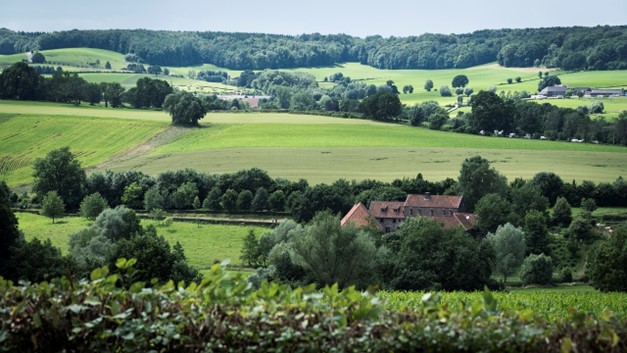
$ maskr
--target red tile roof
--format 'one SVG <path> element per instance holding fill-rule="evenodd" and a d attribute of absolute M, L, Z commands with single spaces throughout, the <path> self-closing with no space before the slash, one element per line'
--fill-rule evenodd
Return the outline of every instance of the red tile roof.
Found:
<path fill-rule="evenodd" d="M 454 213 L 453 217 L 447 216 L 436 216 L 430 217 L 439 222 L 446 228 L 462 227 L 466 231 L 470 230 L 475 228 L 476 222 L 476 218 L 474 214 L 464 213 Z"/>
<path fill-rule="evenodd" d="M 370 205 L 370 213 L 373 217 L 377 218 L 400 219 L 405 219 L 404 206 L 404 202 L 378 201 L 372 201 Z"/>
<path fill-rule="evenodd" d="M 444 195 L 437 195 L 415 194 L 408 194 L 406 200 L 404 204 L 407 207 L 432 208 L 451 208 L 458 209 L 461 205 L 463 197 L 462 196 Z"/>
<path fill-rule="evenodd" d="M 458 219 L 460 223 L 465 230 L 469 230 L 474 229 L 477 223 L 476 215 L 475 214 L 467 213 L 456 213 L 455 212 L 454 217 Z"/>
<path fill-rule="evenodd" d="M 368 212 L 367 208 L 361 203 L 356 203 L 351 209 L 341 220 L 341 226 L 348 224 L 352 224 L 356 227 L 366 227 L 370 225 L 369 218 L 371 217 Z"/>

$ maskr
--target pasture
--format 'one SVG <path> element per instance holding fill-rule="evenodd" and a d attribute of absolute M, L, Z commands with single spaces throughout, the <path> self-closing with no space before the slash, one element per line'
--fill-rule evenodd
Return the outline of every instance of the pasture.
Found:
<path fill-rule="evenodd" d="M 252 228 L 258 238 L 270 228 L 248 226 L 205 224 L 198 225 L 193 223 L 179 222 L 174 222 L 168 227 L 157 226 L 157 233 L 162 236 L 173 246 L 177 241 L 181 243 L 187 257 L 188 263 L 200 270 L 207 270 L 216 262 L 220 262 L 227 259 L 231 260 L 231 265 L 241 266 L 240 253 L 244 238 Z M 16 216 L 19 222 L 19 227 L 23 232 L 27 240 L 37 238 L 41 240 L 50 239 L 53 245 L 61 249 L 63 254 L 68 254 L 68 243 L 71 235 L 89 226 L 91 222 L 81 217 L 65 217 L 52 224 L 51 220 L 43 216 L 29 213 L 17 212 Z M 151 220 L 142 220 L 143 227 L 156 223 Z"/>
<path fill-rule="evenodd" d="M 90 48 L 65 48 L 63 49 L 46 50 L 40 51 L 46 58 L 46 65 L 61 66 L 66 70 L 68 67 L 85 69 L 104 70 L 107 60 L 111 65 L 111 70 L 120 70 L 125 69 L 128 63 L 125 60 L 124 55 L 116 52 L 106 50 Z"/>
<path fill-rule="evenodd" d="M 126 90 L 136 86 L 136 83 L 139 79 L 147 77 L 153 79 L 158 79 L 166 81 L 172 86 L 184 90 L 206 93 L 217 94 L 227 94 L 237 90 L 237 87 L 231 86 L 225 84 L 178 77 L 160 75 L 158 76 L 146 74 L 116 73 L 81 73 L 80 76 L 90 83 L 111 82 L 116 82 L 121 84 Z"/>
<path fill-rule="evenodd" d="M 590 106 L 594 101 L 600 100 L 604 106 L 604 114 L 591 114 L 591 118 L 598 118 L 600 117 L 610 119 L 618 117 L 622 112 L 627 110 L 627 97 L 617 98 L 579 98 L 575 97 L 570 99 L 561 99 L 539 100 L 529 100 L 531 101 L 540 104 L 548 103 L 559 107 L 576 109 L 580 106 Z"/>
<path fill-rule="evenodd" d="M 627 175 L 627 149 L 615 146 L 477 136 L 436 131 L 374 121 L 276 113 L 210 113 L 202 120 L 200 129 L 179 129 L 177 133 L 159 135 L 160 131 L 170 131 L 168 114 L 162 112 L 62 105 L 58 104 L 0 101 L 0 158 L 4 165 L 1 177 L 12 186 L 30 183 L 33 161 L 55 148 L 69 146 L 88 170 L 107 169 L 118 171 L 134 169 L 154 175 L 167 170 L 190 168 L 209 173 L 225 173 L 256 167 L 267 170 L 272 177 L 282 177 L 294 180 L 305 178 L 311 183 L 329 183 L 341 178 L 349 180 L 376 179 L 387 181 L 404 177 L 414 177 L 419 173 L 429 180 L 456 178 L 463 159 L 479 154 L 490 160 L 497 169 L 511 180 L 516 177 L 530 178 L 539 171 L 553 171 L 566 180 L 614 181 L 620 175 Z"/>

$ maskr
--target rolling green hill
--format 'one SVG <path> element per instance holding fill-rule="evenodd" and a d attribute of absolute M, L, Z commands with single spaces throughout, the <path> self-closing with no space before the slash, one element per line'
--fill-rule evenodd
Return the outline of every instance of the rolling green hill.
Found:
<path fill-rule="evenodd" d="M 382 85 L 391 79 L 401 90 L 404 85 L 413 85 L 414 93 L 400 95 L 401 102 L 409 106 L 433 99 L 441 105 L 454 105 L 457 101 L 457 94 L 450 97 L 442 97 L 438 91 L 441 86 L 447 86 L 452 89 L 451 82 L 456 75 L 466 75 L 470 81 L 467 87 L 472 87 L 475 93 L 495 87 L 497 92 L 506 94 L 517 91 L 526 91 L 532 94 L 536 92 L 539 80 L 537 71 L 550 71 L 560 76 L 562 83 L 574 87 L 591 87 L 600 88 L 627 87 L 627 70 L 565 72 L 542 68 L 507 68 L 494 63 L 463 69 L 423 70 L 384 70 L 361 64 L 349 62 L 327 67 L 288 69 L 284 71 L 302 72 L 314 75 L 321 87 L 330 88 L 334 84 L 323 81 L 326 77 L 339 72 L 353 80 L 362 81 L 368 84 Z M 81 77 L 90 82 L 117 82 L 127 89 L 133 87 L 139 78 L 155 76 L 143 74 L 133 74 L 116 72 L 126 67 L 127 63 L 122 54 L 106 50 L 86 48 L 67 48 L 41 51 L 50 63 L 45 65 L 60 66 L 67 71 L 79 71 Z M 231 77 L 238 77 L 242 71 L 223 68 L 208 64 L 198 66 L 168 67 L 172 75 L 180 75 L 184 77 L 166 76 L 158 77 L 181 89 L 209 93 L 230 93 L 239 89 L 238 87 L 186 78 L 189 72 L 205 70 L 228 72 Z M 606 113 L 598 116 L 614 118 L 622 111 L 627 109 L 627 99 L 605 99 Z M 562 107 L 570 107 L 575 108 L 580 105 L 589 105 L 592 101 L 572 99 L 543 101 Z M 26 58 L 25 54 L 0 55 L 0 66 L 13 64 Z M 427 92 L 423 87 L 427 79 L 434 81 L 434 90 Z M 507 79 L 522 78 L 520 83 L 507 84 Z M 111 62 L 113 71 L 104 70 L 105 61 Z M 100 65 L 92 65 L 98 61 Z M 456 110 L 451 115 L 457 115 Z"/>
<path fill-rule="evenodd" d="M 295 180 L 305 178 L 311 183 L 332 182 L 340 178 L 361 180 L 370 178 L 388 181 L 403 177 L 413 177 L 420 172 L 430 181 L 457 177 L 461 163 L 465 158 L 479 154 L 492 161 L 493 165 L 510 179 L 517 177 L 528 178 L 541 171 L 553 171 L 567 181 L 573 180 L 612 181 L 620 175 L 627 175 L 627 148 L 616 146 L 488 137 L 450 133 L 371 121 L 275 113 L 209 113 L 201 122 L 201 129 L 173 129 L 169 127 L 169 117 L 163 112 L 69 106 L 56 104 L 1 101 L 0 106 L 0 157 L 4 178 L 12 187 L 30 182 L 33 161 L 55 148 L 69 146 L 78 156 L 84 167 L 117 170 L 135 169 L 154 175 L 167 170 L 191 168 L 210 173 L 232 172 L 253 167 L 265 169 L 274 177 L 283 177 Z"/>

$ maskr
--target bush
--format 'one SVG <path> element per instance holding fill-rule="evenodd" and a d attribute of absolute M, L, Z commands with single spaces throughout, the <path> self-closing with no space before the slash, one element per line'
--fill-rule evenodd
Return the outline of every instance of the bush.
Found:
<path fill-rule="evenodd" d="M 560 272 L 560 282 L 565 283 L 569 283 L 573 281 L 573 279 L 572 270 L 569 268 L 563 268 Z"/>
<path fill-rule="evenodd" d="M 597 114 L 599 114 L 603 112 L 604 110 L 604 105 L 602 101 L 597 100 L 592 103 L 589 108 L 590 113 Z"/>
<path fill-rule="evenodd" d="M 440 89 L 440 95 L 444 97 L 451 97 L 452 95 L 452 93 L 449 87 L 447 86 L 441 86 Z"/>
<path fill-rule="evenodd" d="M 553 264 L 551 258 L 542 254 L 537 255 L 533 254 L 527 257 L 523 262 L 520 272 L 520 279 L 526 284 L 532 284 L 545 285 L 551 283 L 553 271 Z"/>
<path fill-rule="evenodd" d="M 627 328 L 624 320 L 609 315 L 600 317 L 581 312 L 575 312 L 550 324 L 544 314 L 523 310 L 502 311 L 491 292 L 483 292 L 483 299 L 453 310 L 438 294 L 428 293 L 414 303 L 411 311 L 386 310 L 382 303 L 369 292 L 359 292 L 351 287 L 340 291 L 336 285 L 316 290 L 313 286 L 294 288 L 277 283 L 260 282 L 258 290 L 253 290 L 240 275 L 225 272 L 220 265 L 213 265 L 201 283 L 177 289 L 173 282 L 154 287 L 132 282 L 134 260 L 121 259 L 116 262 L 119 274 L 111 275 L 106 267 L 92 271 L 91 280 L 75 281 L 64 278 L 41 284 L 13 284 L 0 279 L 0 308 L 10 308 L 0 311 L 0 350 L 10 352 L 175 352 L 277 351 L 292 352 L 311 351 L 332 352 L 569 352 L 572 345 L 579 352 L 624 352 L 624 343 L 627 339 Z"/>

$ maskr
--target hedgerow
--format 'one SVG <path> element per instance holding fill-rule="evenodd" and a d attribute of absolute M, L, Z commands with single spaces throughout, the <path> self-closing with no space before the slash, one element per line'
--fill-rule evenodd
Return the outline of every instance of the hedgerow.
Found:
<path fill-rule="evenodd" d="M 562 321 L 549 323 L 529 310 L 500 311 L 491 292 L 485 292 L 482 300 L 465 303 L 461 308 L 452 309 L 440 300 L 439 294 L 424 294 L 421 305 L 410 311 L 386 310 L 378 298 L 369 292 L 359 292 L 351 287 L 341 290 L 336 285 L 317 290 L 314 286 L 291 288 L 283 284 L 263 282 L 257 290 L 239 276 L 225 272 L 220 265 L 215 265 L 199 284 L 182 285 L 132 282 L 134 260 L 120 259 L 117 264 L 119 274 L 109 274 L 107 267 L 94 270 L 89 280 L 74 281 L 69 278 L 60 278 L 47 283 L 15 285 L 0 279 L 0 351 L 18 352 L 241 352 L 245 351 L 284 352 L 320 351 L 325 352 L 363 351 L 371 352 L 408 351 L 439 352 L 582 352 L 627 352 L 627 329 L 624 321 L 606 313 L 599 317 L 574 311 Z"/>

